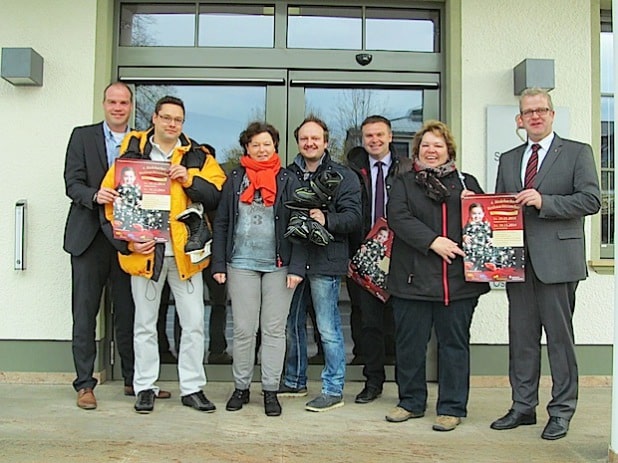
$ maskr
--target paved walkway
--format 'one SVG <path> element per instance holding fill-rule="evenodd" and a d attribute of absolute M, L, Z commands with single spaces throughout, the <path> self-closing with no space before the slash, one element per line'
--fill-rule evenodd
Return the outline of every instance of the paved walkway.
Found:
<path fill-rule="evenodd" d="M 538 424 L 509 431 L 494 431 L 489 428 L 490 422 L 505 412 L 509 404 L 510 391 L 505 388 L 472 388 L 468 417 L 455 431 L 444 433 L 431 431 L 437 388 L 431 383 L 427 417 L 397 424 L 385 422 L 384 415 L 397 401 L 396 385 L 388 383 L 381 398 L 368 405 L 353 404 L 354 395 L 362 388 L 362 383 L 352 382 L 346 383 L 345 406 L 329 412 L 313 413 L 304 410 L 305 398 L 282 398 L 283 416 L 276 418 L 264 416 L 259 384 L 253 383 L 251 402 L 239 412 L 225 412 L 225 403 L 233 389 L 232 383 L 209 383 L 205 393 L 219 407 L 215 414 L 204 414 L 180 405 L 176 383 L 161 383 L 163 387 L 172 391 L 173 399 L 156 401 L 154 414 L 138 415 L 132 409 L 133 399 L 122 395 L 122 383 L 108 382 L 95 389 L 100 406 L 94 411 L 79 410 L 75 404 L 75 395 L 69 385 L 34 385 L 0 384 L 0 461 L 14 463 L 131 462 L 238 462 L 242 463 L 281 462 L 459 462 L 526 462 L 532 463 L 607 462 L 609 440 L 611 388 L 581 388 L 579 408 L 566 438 L 550 443 L 539 438 L 547 417 L 541 408 Z M 319 383 L 314 382 L 309 385 L 310 398 L 319 392 Z M 550 391 L 542 389 L 541 402 L 546 402 Z"/>

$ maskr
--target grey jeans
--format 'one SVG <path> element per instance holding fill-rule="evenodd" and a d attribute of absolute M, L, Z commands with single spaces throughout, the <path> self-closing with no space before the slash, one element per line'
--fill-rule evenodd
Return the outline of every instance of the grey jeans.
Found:
<path fill-rule="evenodd" d="M 232 369 L 236 388 L 243 390 L 249 389 L 253 374 L 255 355 L 256 335 L 259 327 L 261 331 L 261 373 L 262 389 L 266 391 L 277 391 L 283 367 L 286 345 L 286 324 L 294 289 L 287 289 L 287 267 L 281 268 L 273 272 L 260 272 L 235 268 L 227 265 L 227 279 L 228 289 L 232 304 L 233 324 L 233 364 Z"/>

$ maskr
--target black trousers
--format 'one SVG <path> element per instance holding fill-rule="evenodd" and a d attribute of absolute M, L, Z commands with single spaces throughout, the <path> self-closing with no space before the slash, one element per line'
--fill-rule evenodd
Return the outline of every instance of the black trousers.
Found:
<path fill-rule="evenodd" d="M 360 304 L 361 293 L 365 291 L 350 278 L 346 276 L 346 286 L 350 299 L 351 306 L 350 321 L 350 326 L 352 342 L 353 343 L 352 352 L 355 357 L 363 357 L 361 337 L 362 327 L 362 316 Z"/>
<path fill-rule="evenodd" d="M 433 327 L 437 336 L 438 346 L 438 396 L 435 413 L 442 415 L 466 417 L 469 391 L 470 361 L 469 351 L 470 327 L 474 311 L 479 298 L 472 298 L 452 301 L 449 306 L 444 306 L 442 302 L 437 302 L 401 299 L 395 296 L 391 297 L 396 327 L 396 379 L 399 395 L 399 407 L 414 413 L 420 413 L 425 411 L 427 403 L 426 364 L 426 351 Z"/>
<path fill-rule="evenodd" d="M 363 373 L 366 379 L 366 386 L 381 390 L 385 379 L 385 366 L 387 352 L 390 356 L 394 347 L 394 323 L 391 302 L 384 303 L 367 291 L 360 289 L 360 299 L 362 335 L 362 356 L 364 360 Z M 389 353 L 387 350 L 387 345 L 391 346 Z"/>
<path fill-rule="evenodd" d="M 225 334 L 226 333 L 227 305 L 227 288 L 225 284 L 221 285 L 214 280 L 211 273 L 210 268 L 206 268 L 203 272 L 203 278 L 208 288 L 211 307 L 211 311 L 209 321 L 209 352 L 217 354 L 225 352 L 228 346 Z"/>
<path fill-rule="evenodd" d="M 130 276 L 120 269 L 117 252 L 100 231 L 87 250 L 79 256 L 71 256 L 72 278 L 72 314 L 73 320 L 72 343 L 73 358 L 77 376 L 73 384 L 76 391 L 87 387 L 94 388 L 98 382 L 93 376 L 96 353 L 96 320 L 103 290 L 106 285 L 110 285 L 114 318 L 116 343 L 121 361 L 121 369 L 125 385 L 132 385 L 134 364 L 133 337 L 134 305 L 131 292 Z"/>

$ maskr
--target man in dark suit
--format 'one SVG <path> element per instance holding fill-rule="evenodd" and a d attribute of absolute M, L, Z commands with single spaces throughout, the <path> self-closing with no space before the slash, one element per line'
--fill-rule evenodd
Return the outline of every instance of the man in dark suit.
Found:
<path fill-rule="evenodd" d="M 411 170 L 413 164 L 409 158 L 398 156 L 392 148 L 392 134 L 391 121 L 380 115 L 373 115 L 366 118 L 361 125 L 363 147 L 353 148 L 347 155 L 349 167 L 357 173 L 361 184 L 363 225 L 356 235 L 354 241 L 354 250 L 358 249 L 362 241 L 380 217 L 385 217 L 387 200 L 391 185 L 396 175 Z M 361 404 L 370 403 L 381 395 L 384 381 L 386 358 L 394 354 L 394 323 L 391 303 L 384 303 L 367 291 L 363 290 L 358 292 L 361 312 L 361 347 L 364 363 L 363 374 L 366 379 L 364 388 L 355 398 L 355 402 Z M 378 195 L 378 188 L 382 190 Z"/>
<path fill-rule="evenodd" d="M 118 155 L 120 143 L 129 130 L 128 122 L 132 109 L 132 93 L 129 87 L 122 83 L 112 83 L 105 89 L 103 103 L 105 120 L 99 123 L 75 128 L 72 133 L 67 148 L 64 176 L 67 196 L 72 200 L 67 220 L 64 238 L 64 250 L 71 255 L 72 279 L 72 314 L 73 318 L 72 349 L 77 378 L 72 383 L 78 395 L 76 404 L 82 409 L 95 409 L 97 405 L 93 390 L 98 381 L 93 377 L 96 348 L 95 337 L 96 319 L 104 286 L 110 283 L 116 333 L 116 343 L 120 355 L 126 395 L 133 395 L 133 328 L 134 308 L 130 285 L 130 277 L 120 269 L 112 236 L 105 236 L 100 225 L 99 206 L 114 196 L 100 186 L 103 177 Z"/>
<path fill-rule="evenodd" d="M 584 217 L 596 213 L 600 208 L 600 191 L 592 151 L 589 145 L 561 138 L 552 131 L 554 112 L 551 98 L 546 91 L 536 88 L 524 90 L 520 98 L 520 111 L 516 122 L 527 131 L 529 142 L 501 155 L 496 184 L 496 193 L 517 193 L 517 202 L 524 207 L 524 229 L 526 256 L 525 283 L 507 283 L 507 292 L 509 303 L 509 376 L 512 389 L 512 406 L 508 413 L 491 424 L 492 429 L 503 430 L 536 423 L 541 349 L 541 329 L 545 329 L 552 379 L 552 398 L 547 407 L 549 419 L 541 435 L 542 439 L 554 440 L 567 436 L 570 420 L 575 412 L 578 393 L 578 372 L 575 354 L 572 318 L 575 306 L 575 292 L 579 281 L 587 277 L 585 254 Z"/>

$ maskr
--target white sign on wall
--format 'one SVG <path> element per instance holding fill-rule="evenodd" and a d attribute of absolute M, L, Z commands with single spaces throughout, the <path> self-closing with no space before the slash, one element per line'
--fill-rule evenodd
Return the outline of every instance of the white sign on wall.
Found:
<path fill-rule="evenodd" d="M 501 154 L 525 142 L 526 138 L 525 130 L 520 129 L 519 134 L 523 139 L 518 136 L 516 130 L 517 126 L 515 118 L 519 111 L 518 106 L 487 106 L 486 133 L 486 147 L 487 151 L 486 162 L 486 193 L 493 193 L 495 190 L 495 184 L 499 159 Z M 570 123 L 570 114 L 568 108 L 564 107 L 555 108 L 554 131 L 560 136 L 564 138 L 568 138 Z"/>

